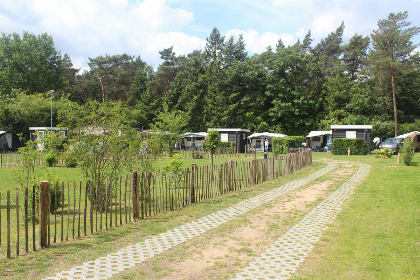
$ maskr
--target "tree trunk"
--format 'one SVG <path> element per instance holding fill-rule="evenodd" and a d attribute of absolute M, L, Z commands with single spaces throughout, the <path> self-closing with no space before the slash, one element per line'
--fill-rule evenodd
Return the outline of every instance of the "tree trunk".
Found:
<path fill-rule="evenodd" d="M 395 129 L 395 137 L 399 136 L 398 135 L 398 125 L 397 108 L 396 96 L 395 87 L 395 74 L 393 70 L 391 70 L 391 76 L 393 96 L 394 111 Z"/>
<path fill-rule="evenodd" d="M 100 81 L 102 92 L 102 97 L 104 103 L 105 101 L 105 91 L 103 81 L 102 82 L 103 77 L 99 77 L 98 75 L 98 78 Z"/>

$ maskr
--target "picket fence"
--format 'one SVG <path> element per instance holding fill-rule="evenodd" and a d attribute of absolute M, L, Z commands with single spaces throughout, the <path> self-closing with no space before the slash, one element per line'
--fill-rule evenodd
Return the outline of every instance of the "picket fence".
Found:
<path fill-rule="evenodd" d="M 160 213 L 175 210 L 214 197 L 251 186 L 295 171 L 312 163 L 312 155 L 310 150 L 287 154 L 283 156 L 272 156 L 265 159 L 254 159 L 247 161 L 235 161 L 231 160 L 223 164 L 208 166 L 198 166 L 194 165 L 179 172 L 150 172 L 140 173 L 135 171 L 112 182 L 106 182 L 100 187 L 92 181 L 81 182 L 61 182 L 53 186 L 47 181 L 40 182 L 39 186 L 26 187 L 22 193 L 18 188 L 14 193 L 10 191 L 0 194 L 0 258 L 18 256 L 47 247 L 54 243 L 76 239 L 115 227 L 119 227 L 137 220 L 146 219 Z"/>

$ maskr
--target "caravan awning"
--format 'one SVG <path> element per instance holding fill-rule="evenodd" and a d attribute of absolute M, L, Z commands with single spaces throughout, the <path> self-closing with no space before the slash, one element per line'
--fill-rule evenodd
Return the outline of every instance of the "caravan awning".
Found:
<path fill-rule="evenodd" d="M 332 131 L 331 130 L 329 131 L 312 131 L 305 137 L 308 138 L 317 137 L 327 135 L 332 135 Z"/>
<path fill-rule="evenodd" d="M 395 138 L 409 138 L 407 137 L 413 138 L 418 135 L 420 135 L 420 132 L 418 131 L 414 131 L 412 132 L 401 135 L 400 135 Z"/>
<path fill-rule="evenodd" d="M 207 137 L 208 133 L 206 132 L 198 132 L 196 133 L 190 132 L 188 133 L 184 133 L 184 134 L 180 136 L 180 138 L 193 137 Z"/>
<path fill-rule="evenodd" d="M 262 133 L 255 133 L 247 137 L 251 139 L 254 138 L 278 138 L 285 137 L 288 135 L 275 133 L 264 132 Z"/>

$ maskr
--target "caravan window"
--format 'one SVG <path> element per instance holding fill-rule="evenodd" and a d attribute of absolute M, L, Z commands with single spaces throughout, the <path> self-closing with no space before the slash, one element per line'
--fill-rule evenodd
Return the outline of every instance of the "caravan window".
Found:
<path fill-rule="evenodd" d="M 356 131 L 346 131 L 346 138 L 350 139 L 354 139 L 357 138 L 356 135 Z"/>
<path fill-rule="evenodd" d="M 45 131 L 37 131 L 37 140 L 43 140 L 44 139 Z"/>

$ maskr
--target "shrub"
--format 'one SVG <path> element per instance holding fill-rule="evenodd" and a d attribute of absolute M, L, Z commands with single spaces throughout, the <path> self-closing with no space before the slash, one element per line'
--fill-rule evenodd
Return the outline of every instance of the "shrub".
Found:
<path fill-rule="evenodd" d="M 392 151 L 386 148 L 382 148 L 381 151 L 380 149 L 376 155 L 376 158 L 380 158 L 385 159 L 391 158 L 391 157 L 393 153 Z"/>
<path fill-rule="evenodd" d="M 73 153 L 70 152 L 66 154 L 65 159 L 65 163 L 66 167 L 73 168 L 77 166 L 77 156 Z"/>
<path fill-rule="evenodd" d="M 53 167 L 56 163 L 57 165 L 57 157 L 55 153 L 48 153 L 45 158 L 46 165 L 49 167 Z"/>
<path fill-rule="evenodd" d="M 353 139 L 341 138 L 337 138 L 333 140 L 333 141 L 331 149 L 333 155 L 346 155 L 348 154 L 348 150 L 350 147 L 351 155 L 366 155 L 367 153 L 367 144 L 365 140 L 360 138 Z"/>
<path fill-rule="evenodd" d="M 407 138 L 405 139 L 404 140 L 403 145 L 400 151 L 401 155 L 402 155 L 402 159 L 405 165 L 409 166 L 414 156 L 414 152 L 413 150 L 414 148 L 413 143 L 411 138 Z"/>
<path fill-rule="evenodd" d="M 305 137 L 301 136 L 286 136 L 288 137 L 277 138 L 273 138 L 273 144 L 272 151 L 273 151 L 275 155 L 282 154 L 286 153 L 287 148 L 295 148 L 299 146 L 305 141 Z"/>
<path fill-rule="evenodd" d="M 285 137 L 281 137 L 283 138 L 273 138 L 272 143 L 272 150 L 275 155 L 284 154 L 286 153 L 284 142 L 285 142 Z"/>

